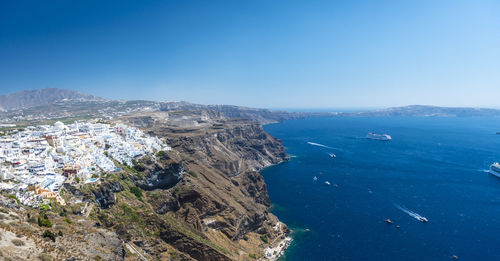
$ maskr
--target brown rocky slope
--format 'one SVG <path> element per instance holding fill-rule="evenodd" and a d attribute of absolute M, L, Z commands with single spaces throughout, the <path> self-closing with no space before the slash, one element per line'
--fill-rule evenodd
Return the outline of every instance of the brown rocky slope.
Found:
<path fill-rule="evenodd" d="M 267 134 L 258 123 L 246 120 L 226 119 L 204 111 L 177 111 L 144 113 L 123 117 L 119 121 L 134 125 L 162 139 L 173 147 L 171 151 L 137 159 L 133 168 L 121 165 L 122 171 L 115 173 L 103 173 L 99 182 L 87 184 L 76 182 L 64 184 L 61 194 L 68 204 L 64 207 L 52 202 L 43 209 L 34 209 L 21 206 L 5 192 L 0 198 L 4 221 L 0 223 L 0 257 L 9 260 L 39 259 L 44 260 L 251 260 L 264 257 L 264 248 L 279 244 L 288 232 L 287 227 L 268 211 L 270 203 L 266 185 L 258 171 L 264 167 L 284 161 L 288 158 L 280 141 Z M 41 220 L 51 220 L 51 225 L 40 224 Z M 16 240 L 22 240 L 25 245 L 15 245 Z"/>
<path fill-rule="evenodd" d="M 168 190 L 163 190 L 153 187 L 140 187 L 161 195 L 148 201 L 158 215 L 173 215 L 209 241 L 225 250 L 219 252 L 231 259 L 249 259 L 249 256 L 262 256 L 264 248 L 287 233 L 287 227 L 280 224 L 276 217 L 268 212 L 270 203 L 264 178 L 256 171 L 273 164 L 277 164 L 288 159 L 281 142 L 265 132 L 260 124 L 246 120 L 205 119 L 199 120 L 199 112 L 178 112 L 174 117 L 165 112 L 151 114 L 130 116 L 120 120 L 141 127 L 150 133 L 164 139 L 173 149 L 163 160 L 181 162 L 187 172 L 181 182 Z M 183 238 L 161 233 L 160 237 L 166 242 L 185 254 L 197 259 L 205 259 L 194 252 L 195 248 Z M 182 127 L 174 119 L 182 115 Z M 191 125 L 186 126 L 186 119 L 195 119 Z M 142 163 L 149 169 L 155 167 Z M 205 260 L 213 260 L 213 255 Z"/>

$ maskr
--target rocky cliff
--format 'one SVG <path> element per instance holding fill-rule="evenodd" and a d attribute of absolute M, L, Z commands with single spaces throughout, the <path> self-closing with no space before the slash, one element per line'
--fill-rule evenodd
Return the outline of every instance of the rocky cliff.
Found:
<path fill-rule="evenodd" d="M 0 211 L 8 215 L 0 225 L 0 256 L 22 260 L 36 258 L 48 260 L 126 260 L 179 260 L 248 260 L 264 257 L 264 248 L 278 245 L 288 232 L 287 227 L 269 212 L 270 202 L 264 178 L 257 172 L 267 166 L 280 163 L 288 158 L 280 141 L 266 133 L 256 121 L 218 117 L 217 112 L 194 111 L 140 113 L 123 117 L 118 120 L 136 126 L 168 143 L 173 150 L 136 159 L 133 166 L 119 165 L 122 171 L 103 174 L 98 182 L 86 184 L 82 183 L 65 184 L 60 193 L 68 204 L 63 207 L 54 201 L 40 209 L 32 209 L 19 206 L 14 198 L 0 196 Z M 14 238 L 19 236 L 27 246 L 16 246 Z"/>
<path fill-rule="evenodd" d="M 247 120 L 226 120 L 209 118 L 199 121 L 200 114 L 191 112 L 189 117 L 184 116 L 185 120 L 194 119 L 195 124 L 179 126 L 175 121 L 170 121 L 167 113 L 159 113 L 126 117 L 120 120 L 140 125 L 149 133 L 164 139 L 174 149 L 162 158 L 162 162 L 169 162 L 175 172 L 180 169 L 178 162 L 182 162 L 185 173 L 181 181 L 169 189 L 156 187 L 151 191 L 153 196 L 147 198 L 147 202 L 158 216 L 173 216 L 187 226 L 191 233 L 200 237 L 174 236 L 171 228 L 160 232 L 160 237 L 168 244 L 190 257 L 201 260 L 222 260 L 221 254 L 230 259 L 248 259 L 249 255 L 262 256 L 264 248 L 272 242 L 276 242 L 287 233 L 287 228 L 279 222 L 277 218 L 268 212 L 270 204 L 266 185 L 263 178 L 257 171 L 267 166 L 280 163 L 288 158 L 280 141 L 266 133 L 258 123 Z M 207 256 L 201 256 L 194 244 L 201 244 L 215 251 Z M 137 186 L 149 190 L 142 183 L 151 178 L 150 173 L 135 181 Z M 146 168 L 153 170 L 154 166 L 145 161 L 140 161 Z M 207 255 L 210 251 L 202 251 Z"/>

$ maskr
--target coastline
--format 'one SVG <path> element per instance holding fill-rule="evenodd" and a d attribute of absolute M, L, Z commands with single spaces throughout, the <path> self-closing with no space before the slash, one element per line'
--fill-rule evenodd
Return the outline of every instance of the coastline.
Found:
<path fill-rule="evenodd" d="M 290 245 L 293 240 L 293 238 L 288 235 L 287 235 L 279 241 L 275 243 L 273 243 L 268 247 L 264 250 L 265 258 L 272 261 L 277 260 L 284 255 L 287 249 Z"/>
<path fill-rule="evenodd" d="M 264 257 L 268 260 L 274 261 L 277 260 L 284 255 L 286 251 L 291 244 L 293 240 L 292 235 L 291 237 L 292 232 L 286 227 L 285 231 L 288 231 L 282 235 L 274 240 L 270 245 L 264 249 Z M 259 170 L 258 170 L 260 174 L 264 169 L 284 163 L 289 161 L 291 157 L 287 153 L 286 160 L 282 160 L 274 164 L 270 164 L 266 166 Z M 273 229 L 276 231 L 283 231 L 283 226 L 287 225 L 280 220 Z M 272 205 L 269 209 L 273 208 Z M 279 220 L 279 217 L 275 217 Z M 284 148 L 282 141 L 281 143 Z M 275 124 L 280 122 L 276 122 Z M 275 136 L 270 135 L 273 137 Z M 264 126 L 264 124 L 261 125 Z"/>

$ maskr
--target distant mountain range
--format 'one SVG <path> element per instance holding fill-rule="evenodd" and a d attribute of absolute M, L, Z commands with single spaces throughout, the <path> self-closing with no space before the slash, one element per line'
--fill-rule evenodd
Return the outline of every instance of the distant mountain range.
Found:
<path fill-rule="evenodd" d="M 342 113 L 341 116 L 364 116 L 368 117 L 395 116 L 430 117 L 461 117 L 484 116 L 500 116 L 500 110 L 496 109 L 482 108 L 458 107 L 440 107 L 436 106 L 414 105 L 399 107 L 395 107 L 384 109 L 369 111 L 349 113 Z"/>
<path fill-rule="evenodd" d="M 66 90 L 54 88 L 44 88 L 46 89 L 31 90 L 27 90 L 10 94 L 0 95 L 0 111 L 6 111 L 30 108 L 39 106 L 48 105 L 57 102 L 70 100 L 81 101 L 87 101 L 104 100 L 104 99 L 91 95 L 71 90 Z"/>
<path fill-rule="evenodd" d="M 299 118 L 312 117 L 354 117 L 358 116 L 365 117 L 384 117 L 396 116 L 419 117 L 459 117 L 482 116 L 500 116 L 500 110 L 484 108 L 446 107 L 416 105 L 358 112 L 293 112 L 254 108 L 230 105 L 204 105 L 185 102 L 125 101 L 109 100 L 76 91 L 53 88 L 35 90 L 29 90 L 0 96 L 0 121 L 5 122 L 12 122 L 82 117 L 88 118 L 95 117 L 113 118 L 141 111 L 202 111 L 215 117 L 232 119 L 239 118 L 252 120 L 264 124 Z"/>

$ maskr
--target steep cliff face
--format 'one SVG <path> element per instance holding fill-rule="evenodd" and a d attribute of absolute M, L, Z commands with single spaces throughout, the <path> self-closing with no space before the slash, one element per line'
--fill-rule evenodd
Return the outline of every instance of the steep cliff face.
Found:
<path fill-rule="evenodd" d="M 188 133 L 161 133 L 166 130 L 160 130 L 159 135 L 163 135 L 168 143 L 176 149 L 186 155 L 189 160 L 200 162 L 215 168 L 223 174 L 231 176 L 236 176 L 246 171 L 257 171 L 263 168 L 280 162 L 287 159 L 287 156 L 280 140 L 276 139 L 265 132 L 259 124 L 247 121 L 228 121 L 223 126 L 216 126 L 212 129 L 204 129 L 205 132 L 197 133 L 192 132 Z"/>
<path fill-rule="evenodd" d="M 169 123 L 167 113 L 148 115 L 146 121 L 141 120 L 142 116 L 123 119 L 128 122 L 140 122 L 144 129 L 151 134 L 164 139 L 173 149 L 163 161 L 183 162 L 180 166 L 173 164 L 171 168 L 164 168 L 163 172 L 176 173 L 183 167 L 184 173 L 181 181 L 172 188 L 153 185 L 158 178 L 153 170 L 134 181 L 136 185 L 146 190 L 151 190 L 153 196 L 147 198 L 147 202 L 156 215 L 171 216 L 185 224 L 192 233 L 200 236 L 199 240 L 180 235 L 176 236 L 168 229 L 162 229 L 160 236 L 165 242 L 195 259 L 206 260 L 224 260 L 219 254 L 231 259 L 247 259 L 249 254 L 260 256 L 267 245 L 263 240 L 273 242 L 287 233 L 287 228 L 273 215 L 268 212 L 270 204 L 267 188 L 263 178 L 257 171 L 272 164 L 277 164 L 288 159 L 281 141 L 267 134 L 259 124 L 248 120 L 226 120 L 206 118 L 187 127 Z M 206 255 L 207 251 L 198 252 L 200 243 L 217 252 Z M 149 169 L 154 169 L 152 165 L 142 162 Z"/>
<path fill-rule="evenodd" d="M 166 189 L 170 188 L 174 186 L 182 179 L 184 171 L 184 167 L 182 162 L 173 162 L 165 164 L 162 166 L 156 163 L 149 162 L 145 162 L 145 164 L 150 163 L 146 167 L 145 176 L 141 177 L 133 177 L 136 185 L 141 188 L 145 190 Z"/>

